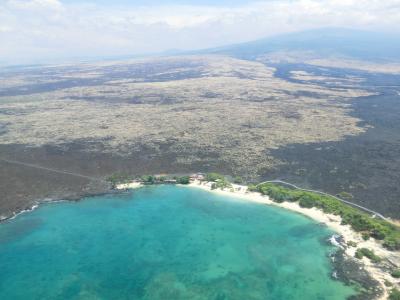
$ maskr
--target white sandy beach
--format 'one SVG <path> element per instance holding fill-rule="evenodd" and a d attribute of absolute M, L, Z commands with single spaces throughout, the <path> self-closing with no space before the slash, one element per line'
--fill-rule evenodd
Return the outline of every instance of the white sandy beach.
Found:
<path fill-rule="evenodd" d="M 249 192 L 247 186 L 232 184 L 233 189 L 227 189 L 223 190 L 217 189 L 211 190 L 212 182 L 207 182 L 195 180 L 188 185 L 181 185 L 192 188 L 199 188 L 211 192 L 227 196 L 231 196 L 242 199 L 263 204 L 272 205 L 293 211 L 304 215 L 311 218 L 316 221 L 324 224 L 343 237 L 345 243 L 352 241 L 357 243 L 357 247 L 344 247 L 345 254 L 349 257 L 354 257 L 357 248 L 367 248 L 373 250 L 375 254 L 385 259 L 389 259 L 394 265 L 400 266 L 400 253 L 391 251 L 384 248 L 380 242 L 371 238 L 367 241 L 363 240 L 361 234 L 353 231 L 349 225 L 341 225 L 341 217 L 325 213 L 321 210 L 314 208 L 303 208 L 294 202 L 287 202 L 279 203 L 272 201 L 269 197 L 256 192 Z M 399 282 L 394 279 L 388 272 L 384 272 L 368 259 L 364 257 L 362 260 L 365 268 L 373 278 L 379 281 L 385 294 L 379 299 L 387 299 L 391 288 L 385 285 L 386 280 L 395 284 L 395 286 L 399 286 Z M 139 181 L 130 183 L 117 185 L 116 189 L 134 189 L 143 186 Z"/>
<path fill-rule="evenodd" d="M 144 185 L 143 184 L 139 182 L 135 181 L 133 181 L 133 182 L 121 184 L 116 185 L 116 189 L 119 190 L 131 189 L 135 189 L 140 187 Z"/>
<path fill-rule="evenodd" d="M 239 197 L 243 199 L 263 204 L 272 205 L 293 211 L 307 216 L 320 223 L 324 224 L 342 236 L 345 242 L 352 241 L 357 243 L 357 247 L 345 247 L 345 254 L 349 257 L 354 257 L 356 248 L 367 248 L 373 250 L 376 254 L 382 258 L 386 258 L 398 266 L 400 265 L 400 253 L 391 251 L 384 248 L 380 242 L 371 238 L 367 241 L 363 240 L 361 234 L 353 231 L 349 225 L 342 225 L 340 216 L 327 214 L 316 208 L 303 208 L 294 202 L 288 202 L 278 203 L 273 201 L 268 197 L 256 192 L 250 192 L 247 190 L 247 186 L 232 184 L 233 190 L 229 189 L 221 190 L 219 189 L 211 190 L 212 182 L 206 182 L 194 181 L 189 184 L 190 187 L 199 188 L 209 191 L 229 196 Z M 364 257 L 362 261 L 366 269 L 375 280 L 379 281 L 384 291 L 384 295 L 380 299 L 387 299 L 391 288 L 386 287 L 385 280 L 395 283 L 397 282 L 388 272 L 384 272 L 370 261 L 369 259 Z"/>

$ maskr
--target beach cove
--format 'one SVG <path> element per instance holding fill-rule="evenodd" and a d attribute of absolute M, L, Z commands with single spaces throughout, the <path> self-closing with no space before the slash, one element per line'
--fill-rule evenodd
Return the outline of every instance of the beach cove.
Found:
<path fill-rule="evenodd" d="M 285 209 L 304 215 L 321 224 L 328 227 L 337 234 L 331 238 L 331 243 L 340 248 L 340 254 L 338 257 L 341 262 L 341 265 L 336 258 L 335 267 L 342 271 L 340 275 L 340 279 L 346 282 L 356 282 L 361 285 L 362 294 L 360 299 L 388 299 L 393 292 L 393 288 L 399 288 L 400 282 L 390 274 L 400 266 L 400 255 L 399 251 L 389 250 L 382 241 L 369 236 L 366 240 L 363 232 L 355 231 L 351 224 L 344 224 L 343 219 L 340 215 L 325 212 L 319 208 L 314 207 L 309 208 L 299 205 L 299 202 L 279 201 L 257 191 L 248 186 L 228 182 L 224 179 L 219 174 L 215 173 L 218 179 L 216 184 L 215 178 L 211 181 L 207 181 L 201 174 L 200 179 L 195 178 L 198 176 L 191 177 L 190 184 L 184 186 L 202 189 L 209 192 L 227 196 L 239 197 L 244 200 L 263 204 L 276 206 Z M 135 181 L 124 185 L 118 185 L 116 189 L 133 189 L 142 186 L 140 182 Z M 372 252 L 372 256 L 376 257 L 378 261 L 365 257 L 357 257 L 361 250 L 366 250 Z"/>
<path fill-rule="evenodd" d="M 325 241 L 335 232 L 306 217 L 272 206 L 260 205 L 264 202 L 249 201 L 249 195 L 241 195 L 240 190 L 225 196 L 224 191 L 209 193 L 206 184 L 191 183 L 198 189 L 171 185 L 149 186 L 120 193 L 87 198 L 77 202 L 44 203 L 37 209 L 5 222 L 0 227 L 0 260 L 3 267 L 0 276 L 0 296 L 5 299 L 50 298 L 59 299 L 86 298 L 108 299 L 344 299 L 357 293 L 354 289 L 331 277 L 333 271 L 329 255 L 338 249 Z"/>
<path fill-rule="evenodd" d="M 332 239 L 332 243 L 341 248 L 344 257 L 347 261 L 354 260 L 357 248 L 348 246 L 349 242 L 360 248 L 365 248 L 370 249 L 380 257 L 386 259 L 392 267 L 398 267 L 400 263 L 400 253 L 397 251 L 390 251 L 383 247 L 382 243 L 372 238 L 365 240 L 360 233 L 354 231 L 350 225 L 343 225 L 340 216 L 325 213 L 321 210 L 316 208 L 307 208 L 301 207 L 297 202 L 285 202 L 279 203 L 273 200 L 269 197 L 256 192 L 249 191 L 248 186 L 235 184 L 231 184 L 231 188 L 221 189 L 212 189 L 213 182 L 194 180 L 188 186 L 195 188 L 199 188 L 207 191 L 224 195 L 237 197 L 249 201 L 283 208 L 306 216 L 313 220 L 325 225 L 341 236 L 341 242 Z M 388 299 L 392 286 L 388 286 L 386 282 L 393 282 L 393 278 L 384 266 L 383 268 L 365 257 L 360 261 L 361 268 L 365 269 L 373 279 L 379 282 L 379 295 L 376 299 L 383 300 Z"/>

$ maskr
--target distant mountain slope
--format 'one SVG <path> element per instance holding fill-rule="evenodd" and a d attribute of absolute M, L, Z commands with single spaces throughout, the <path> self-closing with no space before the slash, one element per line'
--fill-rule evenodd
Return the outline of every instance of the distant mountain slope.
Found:
<path fill-rule="evenodd" d="M 305 55 L 310 58 L 336 57 L 381 62 L 400 61 L 400 34 L 381 33 L 339 28 L 326 28 L 324 29 L 312 30 L 281 35 L 267 38 L 245 43 L 204 50 L 203 53 L 226 54 L 242 58 L 253 59 L 263 55 L 277 53 L 287 53 L 301 55 Z"/>

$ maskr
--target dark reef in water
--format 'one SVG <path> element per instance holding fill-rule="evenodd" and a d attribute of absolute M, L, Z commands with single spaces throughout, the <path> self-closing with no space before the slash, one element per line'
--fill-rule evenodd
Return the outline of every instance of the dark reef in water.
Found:
<path fill-rule="evenodd" d="M 331 259 L 333 266 L 334 271 L 333 272 L 332 277 L 343 282 L 348 285 L 355 286 L 360 293 L 349 297 L 349 300 L 372 300 L 377 299 L 383 295 L 383 291 L 379 282 L 371 277 L 369 273 L 366 271 L 361 262 L 360 262 L 354 258 L 345 255 L 344 250 L 340 249 L 331 254 Z M 343 247 L 347 247 L 344 244 Z"/>

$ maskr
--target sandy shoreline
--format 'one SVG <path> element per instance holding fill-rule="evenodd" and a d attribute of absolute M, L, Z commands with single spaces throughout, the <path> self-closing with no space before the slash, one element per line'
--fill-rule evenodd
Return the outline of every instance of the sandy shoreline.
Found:
<path fill-rule="evenodd" d="M 356 248 L 367 248 L 372 250 L 379 256 L 384 259 L 388 259 L 399 267 L 400 261 L 400 253 L 391 251 L 384 248 L 380 242 L 371 238 L 367 241 L 363 240 L 361 234 L 352 230 L 350 225 L 342 225 L 340 216 L 327 214 L 316 208 L 303 208 L 294 202 L 288 202 L 278 203 L 271 200 L 268 196 L 255 192 L 248 192 L 247 186 L 232 184 L 233 189 L 217 190 L 211 190 L 211 182 L 206 182 L 194 181 L 189 184 L 188 187 L 198 188 L 223 195 L 235 197 L 258 203 L 275 206 L 290 210 L 304 215 L 320 223 L 324 224 L 343 237 L 345 243 L 352 241 L 357 243 L 357 247 L 344 247 L 344 255 L 350 258 L 354 258 Z M 382 271 L 379 267 L 374 264 L 368 259 L 364 257 L 361 261 L 373 279 L 377 280 L 380 284 L 385 294 L 378 299 L 387 299 L 391 288 L 385 285 L 385 281 L 396 282 L 392 276 L 387 272 Z"/>
<path fill-rule="evenodd" d="M 121 184 L 116 185 L 116 187 L 114 187 L 118 190 L 133 189 L 134 189 L 138 188 L 142 186 L 143 186 L 143 184 L 139 182 L 133 181 L 133 182 Z"/>
<path fill-rule="evenodd" d="M 195 180 L 188 184 L 183 186 L 202 189 L 210 192 L 233 197 L 262 204 L 271 205 L 289 210 L 306 216 L 322 224 L 324 224 L 343 237 L 344 244 L 350 241 L 357 243 L 357 247 L 342 247 L 344 251 L 344 255 L 348 258 L 354 258 L 355 252 L 357 248 L 367 248 L 372 250 L 383 259 L 387 259 L 398 267 L 400 266 L 400 253 L 391 251 L 384 248 L 380 242 L 371 238 L 367 241 L 363 240 L 361 234 L 352 230 L 350 225 L 342 225 L 340 216 L 333 215 L 324 213 L 323 211 L 316 208 L 301 208 L 298 203 L 292 202 L 288 202 L 278 203 L 271 200 L 268 196 L 255 192 L 249 192 L 247 186 L 242 185 L 232 184 L 232 189 L 227 189 L 223 190 L 219 189 L 211 189 L 212 182 L 207 182 Z M 383 271 L 380 267 L 373 263 L 368 259 L 364 257 L 361 261 L 365 269 L 371 276 L 371 277 L 379 282 L 384 293 L 379 299 L 387 299 L 391 288 L 385 285 L 385 281 L 389 281 L 399 288 L 399 283 L 387 272 Z M 116 185 L 116 189 L 120 190 L 140 188 L 143 184 L 139 182 L 133 182 L 129 183 Z"/>
<path fill-rule="evenodd" d="M 299 213 L 308 217 L 319 223 L 324 224 L 343 237 L 343 243 L 339 245 L 344 251 L 344 256 L 348 258 L 354 258 L 355 252 L 357 248 L 367 248 L 372 250 L 385 261 L 389 261 L 392 267 L 400 268 L 400 252 L 390 251 L 384 248 L 380 242 L 371 238 L 365 242 L 360 233 L 353 231 L 349 225 L 342 225 L 340 216 L 333 215 L 324 213 L 323 211 L 316 208 L 301 208 L 297 202 L 288 202 L 278 203 L 271 200 L 268 196 L 255 192 L 248 191 L 248 187 L 243 185 L 232 184 L 232 188 L 222 190 L 220 189 L 211 189 L 212 182 L 195 180 L 186 185 L 178 185 L 184 187 L 201 189 L 210 192 L 267 205 L 271 205 Z M 400 288 L 400 280 L 393 278 L 388 271 L 378 265 L 373 263 L 365 257 L 361 260 L 358 260 L 373 279 L 379 282 L 383 292 L 382 296 L 375 299 L 387 299 L 391 289 L 394 287 Z M 136 181 L 115 185 L 115 190 L 125 190 L 136 189 L 145 186 L 143 183 Z M 16 218 L 16 216 L 33 210 L 37 208 L 40 202 L 36 202 L 33 206 L 3 220 Z M 347 247 L 345 244 L 350 241 L 357 243 L 357 247 Z M 387 287 L 385 281 L 393 283 L 393 287 Z M 47 203 L 52 201 L 43 201 Z"/>

